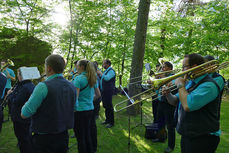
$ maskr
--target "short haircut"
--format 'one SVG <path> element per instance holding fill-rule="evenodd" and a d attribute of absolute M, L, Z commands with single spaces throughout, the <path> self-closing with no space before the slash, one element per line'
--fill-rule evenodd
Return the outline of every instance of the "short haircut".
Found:
<path fill-rule="evenodd" d="M 171 69 L 172 71 L 173 67 L 173 66 L 170 62 L 166 61 L 167 62 L 162 63 Z"/>
<path fill-rule="evenodd" d="M 55 73 L 63 73 L 63 72 L 65 68 L 65 61 L 63 57 L 59 55 L 55 54 L 51 54 L 53 55 L 49 55 L 45 60 L 45 63 L 46 65 L 51 67 Z"/>
<path fill-rule="evenodd" d="M 198 65 L 200 65 L 204 63 L 205 62 L 203 57 L 199 54 L 195 53 L 191 53 L 193 54 L 186 54 L 184 57 L 189 59 L 188 63 L 189 61 L 189 66 Z"/>
<path fill-rule="evenodd" d="M 214 60 L 216 59 L 214 57 L 210 55 L 205 55 L 207 56 L 204 56 L 205 61 L 209 61 Z"/>
<path fill-rule="evenodd" d="M 159 67 L 160 65 L 161 64 L 156 64 L 156 67 Z"/>
<path fill-rule="evenodd" d="M 111 65 L 111 61 L 109 59 L 105 59 L 104 62 L 110 66 Z"/>

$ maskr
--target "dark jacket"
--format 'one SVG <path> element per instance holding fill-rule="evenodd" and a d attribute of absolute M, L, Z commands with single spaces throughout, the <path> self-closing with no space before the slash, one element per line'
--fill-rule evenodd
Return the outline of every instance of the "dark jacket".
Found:
<path fill-rule="evenodd" d="M 23 105 L 27 102 L 29 98 L 32 93 L 35 86 L 34 85 L 30 80 L 24 80 L 26 81 L 19 82 L 15 85 L 15 89 L 13 91 L 8 97 L 8 101 L 12 104 L 11 115 L 12 121 L 25 122 L 29 122 L 30 120 L 30 118 L 29 118 L 25 120 L 21 118 L 21 109 Z"/>
<path fill-rule="evenodd" d="M 48 134 L 56 133 L 60 133 L 72 128 L 73 128 L 74 118 L 74 105 L 76 102 L 76 89 L 73 84 L 66 80 L 62 77 L 57 77 L 50 80 L 44 82 L 46 85 L 48 89 L 48 93 L 46 97 L 42 102 L 36 113 L 32 116 L 32 128 L 33 132 L 38 133 L 50 133 Z"/>
<path fill-rule="evenodd" d="M 0 72 L 0 98 L 1 98 L 6 84 L 7 80 L 5 76 Z"/>
<path fill-rule="evenodd" d="M 193 111 L 189 112 L 184 111 L 183 107 L 181 106 L 179 112 L 180 119 L 177 124 L 177 129 L 178 133 L 182 135 L 182 136 L 195 137 L 203 135 L 207 135 L 207 134 L 215 132 L 219 130 L 219 120 L 220 100 L 220 95 L 219 93 L 215 100 L 212 101 L 198 110 Z M 213 82 L 216 86 L 217 87 L 219 92 L 220 92 L 219 86 L 217 84 L 213 79 L 207 76 L 208 77 L 203 78 L 200 82 L 189 89 L 188 90 L 189 94 L 191 92 L 201 84 L 205 82 Z"/>

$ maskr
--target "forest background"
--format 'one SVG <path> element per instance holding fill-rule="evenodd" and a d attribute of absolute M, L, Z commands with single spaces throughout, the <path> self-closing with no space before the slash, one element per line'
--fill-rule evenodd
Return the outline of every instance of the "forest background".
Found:
<path fill-rule="evenodd" d="M 191 53 L 199 53 L 202 55 L 212 55 L 218 59 L 220 63 L 229 60 L 229 9 L 227 0 L 157 0 L 153 1 L 145 0 L 138 1 L 134 0 L 54 0 L 4 0 L 0 2 L 0 55 L 1 59 L 11 59 L 15 64 L 14 70 L 21 66 L 37 66 L 43 73 L 43 66 L 45 57 L 52 53 L 57 53 L 63 55 L 66 59 L 68 64 L 67 71 L 73 67 L 73 61 L 80 59 L 97 60 L 101 69 L 102 60 L 106 58 L 111 59 L 112 63 L 112 67 L 116 70 L 117 76 L 116 84 L 126 86 L 128 83 L 130 71 L 133 67 L 134 63 L 142 63 L 141 68 L 144 63 L 150 63 L 153 70 L 158 62 L 158 57 L 172 62 L 176 68 L 181 67 L 181 60 L 184 54 Z M 134 40 L 137 35 L 136 26 L 137 20 L 140 15 L 140 3 L 146 3 L 148 2 L 150 6 L 147 29 L 147 33 L 145 42 L 145 48 L 139 52 L 144 52 L 143 58 L 133 59 L 134 53 Z M 220 72 L 225 78 L 229 78 L 229 70 L 225 69 Z M 147 74 L 143 67 L 142 69 L 139 73 Z M 134 74 L 138 76 L 143 74 Z"/>
<path fill-rule="evenodd" d="M 180 69 L 183 56 L 190 53 L 198 53 L 202 55 L 212 55 L 221 63 L 229 60 L 229 4 L 228 0 L 156 0 L 152 1 L 148 0 L 0 0 L 0 59 L 10 59 L 15 63 L 14 70 L 22 66 L 37 66 L 42 74 L 44 71 L 44 59 L 53 52 L 64 56 L 67 62 L 66 73 L 73 68 L 73 60 L 86 59 L 98 62 L 101 69 L 102 59 L 111 59 L 112 66 L 116 71 L 117 76 L 116 87 L 120 85 L 125 86 L 129 83 L 130 78 L 143 75 L 143 79 L 147 78 L 147 73 L 144 67 L 144 63 L 149 63 L 154 71 L 159 58 L 170 61 L 174 64 L 175 69 Z M 132 138 L 136 144 L 134 152 L 161 152 L 165 147 L 164 143 L 160 148 L 156 143 L 152 148 L 151 141 L 146 141 L 142 139 L 144 134 L 144 129 L 140 128 Z M 228 120 L 227 116 L 228 104 L 228 98 L 223 102 L 222 119 L 222 127 L 223 133 L 218 152 L 228 152 Z M 121 128 L 127 128 L 127 123 L 126 114 L 117 114 L 118 119 L 115 131 L 106 131 L 99 125 L 100 140 L 104 140 L 112 134 L 122 133 Z M 119 152 L 125 150 L 125 146 L 128 134 L 128 129 L 124 129 L 124 134 L 111 140 L 108 146 L 114 148 L 114 152 Z M 17 148 L 12 146 L 16 144 L 16 140 L 12 131 L 3 137 L 1 144 L 10 144 L 1 150 L 8 150 L 12 148 L 12 152 L 16 152 Z M 148 118 L 143 120 L 152 120 L 152 115 L 148 117 L 151 112 L 151 104 L 148 103 L 144 110 Z M 229 79 L 229 68 L 219 71 L 227 79 Z M 5 130 L 12 129 L 12 123 L 6 123 Z M 119 96 L 114 96 L 115 104 L 121 100 Z M 107 150 L 106 146 L 99 141 L 102 149 Z M 139 117 L 131 122 L 137 123 L 141 121 Z M 104 119 L 104 115 L 100 115 L 100 121 Z M 117 147 L 117 141 L 120 141 L 120 146 Z M 142 39 L 141 43 L 138 43 L 137 39 Z M 180 152 L 179 146 L 175 151 Z M 143 26 L 142 31 L 137 28 Z M 176 146 L 180 145 L 178 140 Z M 145 22 L 141 22 L 143 17 Z M 71 144 L 75 143 L 72 139 Z"/>

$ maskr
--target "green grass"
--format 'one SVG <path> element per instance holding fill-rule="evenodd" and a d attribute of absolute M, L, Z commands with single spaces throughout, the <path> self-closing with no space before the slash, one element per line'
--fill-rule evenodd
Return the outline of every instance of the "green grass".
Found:
<path fill-rule="evenodd" d="M 108 129 L 104 127 L 104 126 L 100 124 L 105 119 L 103 106 L 101 107 L 99 120 L 97 120 L 98 138 L 98 153 L 128 153 L 128 116 L 125 111 L 120 112 L 115 114 L 115 127 Z M 162 153 L 167 146 L 167 141 L 164 143 L 153 143 L 149 140 L 144 138 L 145 130 L 145 126 L 139 126 L 131 130 L 130 145 L 130 153 Z M 221 108 L 221 129 L 222 131 L 221 140 L 216 153 L 229 153 L 229 95 L 225 100 L 224 98 Z M 16 148 L 17 141 L 13 131 L 12 121 L 3 124 L 3 128 L 0 134 L 0 153 L 19 153 L 17 146 Z M 153 119 L 152 113 L 151 102 L 145 102 L 143 105 L 143 124 L 147 123 L 151 123 Z M 76 138 L 70 138 L 69 146 L 71 146 L 70 151 L 72 153 L 77 153 Z M 135 116 L 131 116 L 131 127 L 137 126 L 140 122 L 140 115 Z M 180 153 L 180 135 L 176 133 L 176 144 L 175 148 L 174 153 Z M 113 104 L 120 102 L 125 97 L 117 96 L 113 96 Z M 70 135 L 73 135 L 73 130 L 69 130 Z"/>

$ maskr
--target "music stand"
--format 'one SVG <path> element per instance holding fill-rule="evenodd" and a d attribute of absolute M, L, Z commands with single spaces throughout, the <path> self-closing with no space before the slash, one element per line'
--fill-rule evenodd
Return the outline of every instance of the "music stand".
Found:
<path fill-rule="evenodd" d="M 130 125 L 130 114 L 128 113 L 127 112 L 128 116 L 128 153 L 130 153 L 130 130 L 131 132 Z M 134 102 L 134 101 L 135 100 L 131 99 L 122 86 L 121 84 L 120 87 L 126 96 L 129 100 L 132 105 Z"/>

